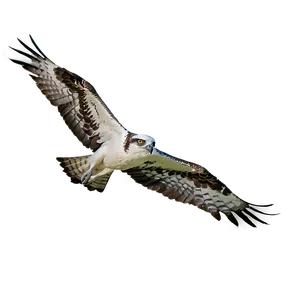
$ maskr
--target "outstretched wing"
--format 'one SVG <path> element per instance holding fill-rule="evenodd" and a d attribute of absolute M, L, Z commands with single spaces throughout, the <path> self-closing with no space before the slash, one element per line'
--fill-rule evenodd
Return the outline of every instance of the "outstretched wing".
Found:
<path fill-rule="evenodd" d="M 248 203 L 244 201 L 231 192 L 229 188 L 204 168 L 198 165 L 169 155 L 155 148 L 153 153 L 144 163 L 137 167 L 123 171 L 129 175 L 137 182 L 150 189 L 160 193 L 169 198 L 177 201 L 194 205 L 201 209 L 208 212 L 219 221 L 221 218 L 220 212 L 226 215 L 231 222 L 238 226 L 238 222 L 234 215 L 234 213 L 251 226 L 256 227 L 249 217 L 264 224 L 268 224 L 257 217 L 253 212 L 267 214 L 255 208 L 258 206 L 267 207 L 272 205 L 256 205 Z"/>
<path fill-rule="evenodd" d="M 51 103 L 52 105 L 57 106 L 60 113 L 68 126 L 74 134 L 86 147 L 96 151 L 105 140 L 109 139 L 110 135 L 115 133 L 122 134 L 126 130 L 118 121 L 102 100 L 92 85 L 81 77 L 65 69 L 58 66 L 45 56 L 30 36 L 32 42 L 39 54 L 20 40 L 19 41 L 31 54 L 12 48 L 12 49 L 30 59 L 32 63 L 11 59 L 15 63 L 20 64 L 25 69 L 34 74 L 30 75 L 36 83 L 39 88 Z"/>

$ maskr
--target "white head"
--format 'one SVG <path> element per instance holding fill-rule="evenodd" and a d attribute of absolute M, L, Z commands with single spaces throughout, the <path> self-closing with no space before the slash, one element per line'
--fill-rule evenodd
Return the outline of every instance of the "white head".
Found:
<path fill-rule="evenodd" d="M 128 133 L 125 140 L 124 147 L 125 152 L 131 155 L 133 155 L 139 157 L 143 157 L 151 154 L 155 145 L 155 140 L 151 137 L 146 135 L 138 134 Z"/>

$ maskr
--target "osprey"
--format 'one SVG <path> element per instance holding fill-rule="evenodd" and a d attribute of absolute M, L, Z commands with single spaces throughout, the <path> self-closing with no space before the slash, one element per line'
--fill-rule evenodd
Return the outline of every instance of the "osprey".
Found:
<path fill-rule="evenodd" d="M 28 71 L 40 90 L 52 104 L 57 107 L 59 112 L 70 129 L 83 145 L 92 150 L 94 154 L 76 157 L 61 157 L 57 158 L 64 172 L 71 178 L 71 182 L 82 184 L 91 191 L 95 190 L 103 192 L 112 173 L 116 170 L 121 170 L 133 178 L 136 182 L 169 198 L 184 203 L 192 204 L 209 213 L 218 220 L 221 220 L 220 211 L 234 224 L 239 226 L 235 214 L 251 226 L 257 227 L 250 218 L 264 224 L 268 224 L 253 213 L 268 214 L 257 209 L 258 206 L 265 207 L 273 205 L 255 205 L 244 201 L 238 197 L 224 184 L 202 166 L 174 157 L 155 148 L 155 140 L 151 137 L 146 135 L 133 133 L 124 128 L 105 104 L 91 84 L 76 74 L 58 66 L 48 58 L 39 48 L 31 36 L 29 36 L 37 52 L 18 39 L 21 43 L 31 54 L 12 48 L 12 49 L 30 59 L 32 63 L 11 59 L 15 63 L 19 64 Z"/>

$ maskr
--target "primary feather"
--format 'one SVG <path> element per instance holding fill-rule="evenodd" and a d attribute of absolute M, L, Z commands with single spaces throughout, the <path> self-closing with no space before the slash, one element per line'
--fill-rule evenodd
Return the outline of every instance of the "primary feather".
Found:
<path fill-rule="evenodd" d="M 50 102 L 52 105 L 57 106 L 58 110 L 68 126 L 74 134 L 82 143 L 86 147 L 96 151 L 101 143 L 111 131 L 121 132 L 127 131 L 118 121 L 99 96 L 94 88 L 90 83 L 74 73 L 58 66 L 45 56 L 45 55 L 38 47 L 30 35 L 32 43 L 40 53 L 39 54 L 20 40 L 19 41 L 31 54 L 12 48 L 19 53 L 31 59 L 31 64 L 21 61 L 12 59 L 12 61 L 23 66 L 23 68 L 34 74 L 29 76 L 35 81 L 37 86 Z"/>
<path fill-rule="evenodd" d="M 155 148 L 150 159 L 139 166 L 124 171 L 129 175 L 137 182 L 150 189 L 160 193 L 169 198 L 184 203 L 192 204 L 203 210 L 208 212 L 219 221 L 221 218 L 220 212 L 226 215 L 229 220 L 237 226 L 238 222 L 233 213 L 255 228 L 255 224 L 248 218 L 249 216 L 263 224 L 268 224 L 260 219 L 247 209 L 260 213 L 264 213 L 254 208 L 255 205 L 246 202 L 238 197 L 224 184 L 204 168 L 197 164 L 185 161 L 167 154 Z"/>

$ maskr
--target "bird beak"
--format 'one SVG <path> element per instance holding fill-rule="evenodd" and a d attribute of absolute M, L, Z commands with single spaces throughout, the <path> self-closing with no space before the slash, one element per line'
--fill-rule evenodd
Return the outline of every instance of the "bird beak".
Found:
<path fill-rule="evenodd" d="M 146 146 L 146 148 L 149 152 L 151 155 L 153 151 L 153 145 L 150 144 Z"/>
<path fill-rule="evenodd" d="M 150 154 L 155 155 L 153 154 L 158 154 L 159 153 L 156 148 L 156 147 L 152 145 L 148 145 L 146 148 L 149 152 Z"/>
<path fill-rule="evenodd" d="M 155 154 L 159 154 L 159 152 L 158 152 L 156 147 L 153 146 L 152 149 L 152 154 L 154 155 Z"/>

